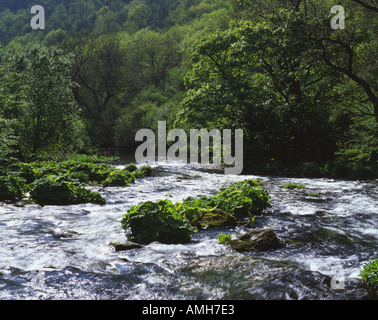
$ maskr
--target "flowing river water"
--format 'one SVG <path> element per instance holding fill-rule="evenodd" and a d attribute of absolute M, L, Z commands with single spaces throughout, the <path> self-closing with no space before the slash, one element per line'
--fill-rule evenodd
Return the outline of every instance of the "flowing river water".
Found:
<path fill-rule="evenodd" d="M 180 299 L 209 300 L 218 299 L 376 299 L 367 292 L 359 277 L 359 273 L 365 263 L 378 255 L 378 191 L 377 182 L 342 181 L 338 180 L 224 175 L 222 171 L 215 168 L 175 163 L 156 163 L 154 176 L 140 180 L 127 188 L 106 188 L 94 187 L 89 189 L 101 192 L 107 201 L 108 205 L 47 206 L 43 207 L 33 204 L 0 204 L 0 299 L 29 299 L 80 300 L 93 299 L 110 300 L 123 299 L 134 300 L 157 299 L 161 300 Z M 219 233 L 231 233 L 234 238 L 250 230 L 244 227 L 222 230 L 201 231 L 193 235 L 191 243 L 183 245 L 166 245 L 155 242 L 138 249 L 117 253 L 108 242 L 114 241 L 125 242 L 128 234 L 123 231 L 120 221 L 130 206 L 149 200 L 169 199 L 175 202 L 198 194 L 213 195 L 222 187 L 247 178 L 261 178 L 271 195 L 271 208 L 255 219 L 255 226 L 273 229 L 286 247 L 268 252 L 246 253 L 234 252 L 217 242 Z M 305 190 L 287 190 L 282 187 L 289 182 L 297 182 L 306 186 Z M 308 193 L 318 193 L 319 197 L 310 197 Z"/>

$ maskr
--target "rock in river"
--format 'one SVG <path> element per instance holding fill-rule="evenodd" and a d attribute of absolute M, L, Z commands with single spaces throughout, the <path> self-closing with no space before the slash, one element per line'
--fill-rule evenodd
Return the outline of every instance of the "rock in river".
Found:
<path fill-rule="evenodd" d="M 132 242 L 122 243 L 117 243 L 111 242 L 113 243 L 110 243 L 114 248 L 117 252 L 123 251 L 127 251 L 129 250 L 142 248 L 142 246 L 138 244 Z"/>
<path fill-rule="evenodd" d="M 223 228 L 237 225 L 237 221 L 235 217 L 231 214 L 224 211 L 220 209 L 214 209 L 210 211 L 203 214 L 201 221 L 201 225 L 205 225 L 206 227 L 204 228 L 210 228 L 208 229 L 217 228 Z"/>
<path fill-rule="evenodd" d="M 255 229 L 243 235 L 235 240 L 231 240 L 229 244 L 232 249 L 239 252 L 246 252 L 265 251 L 277 249 L 282 247 L 282 246 L 274 231 L 267 229 Z"/>

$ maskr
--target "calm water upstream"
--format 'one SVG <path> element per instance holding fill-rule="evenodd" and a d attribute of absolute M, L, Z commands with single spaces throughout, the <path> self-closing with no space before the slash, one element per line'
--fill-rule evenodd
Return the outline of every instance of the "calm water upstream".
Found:
<path fill-rule="evenodd" d="M 124 242 L 126 238 L 119 222 L 130 206 L 148 200 L 169 199 L 175 202 L 190 196 L 215 194 L 222 187 L 237 181 L 257 176 L 227 176 L 220 171 L 176 163 L 166 164 L 155 164 L 157 175 L 137 182 L 128 188 L 90 188 L 102 193 L 108 202 L 106 206 L 86 205 L 54 207 L 33 205 L 20 206 L 0 204 L 0 299 L 224 299 L 373 299 L 364 288 L 358 276 L 363 264 L 378 254 L 378 182 L 359 182 L 324 179 L 305 179 L 260 177 L 270 192 L 272 208 L 255 220 L 255 226 L 273 229 L 286 244 L 284 248 L 269 252 L 246 254 L 233 252 L 217 243 L 218 234 L 222 232 L 232 233 L 234 238 L 248 230 L 241 227 L 227 230 L 202 231 L 194 235 L 191 243 L 184 245 L 167 245 L 153 243 L 141 249 L 117 253 L 108 243 L 112 241 Z M 284 190 L 283 186 L 290 181 L 306 185 L 307 189 L 295 191 Z M 333 289 L 331 285 L 337 275 L 344 276 L 344 289 Z M 319 193 L 317 198 L 307 196 L 309 192 Z"/>

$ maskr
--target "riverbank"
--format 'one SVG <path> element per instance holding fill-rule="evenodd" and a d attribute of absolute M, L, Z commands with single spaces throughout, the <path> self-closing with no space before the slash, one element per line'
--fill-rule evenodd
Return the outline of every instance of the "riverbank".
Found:
<path fill-rule="evenodd" d="M 268 175 L 287 177 L 318 178 L 342 179 L 345 180 L 378 180 L 378 164 L 363 164 L 348 162 L 337 160 L 333 160 L 322 164 L 314 162 L 307 162 L 296 164 L 282 164 L 278 162 L 251 164 L 247 163 L 243 174 Z"/>

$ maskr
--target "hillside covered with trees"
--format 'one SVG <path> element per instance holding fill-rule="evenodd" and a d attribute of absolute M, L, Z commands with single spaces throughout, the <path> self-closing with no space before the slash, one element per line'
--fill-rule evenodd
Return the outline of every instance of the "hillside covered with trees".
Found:
<path fill-rule="evenodd" d="M 377 89 L 378 7 L 375 0 L 346 0 L 337 2 L 329 0 L 93 0 L 28 0 L 22 1 L 0 0 L 0 166 L 14 160 L 62 159 L 74 153 L 90 153 L 99 148 L 120 148 L 135 152 L 135 133 L 142 128 L 157 130 L 158 121 L 167 121 L 168 128 L 244 129 L 245 164 L 266 173 L 277 172 L 283 167 L 296 166 L 306 175 L 346 175 L 347 168 L 354 167 L 354 177 L 371 178 L 378 160 L 378 96 Z M 37 4 L 45 7 L 46 21 L 44 30 L 32 30 L 30 8 Z M 345 29 L 332 29 L 330 23 L 334 15 L 330 8 L 340 3 L 346 10 Z"/>

